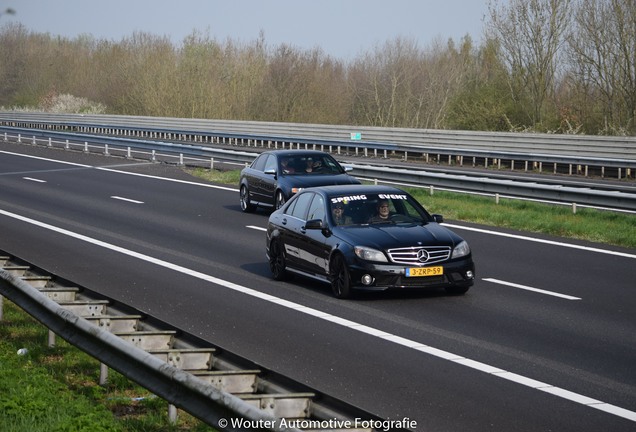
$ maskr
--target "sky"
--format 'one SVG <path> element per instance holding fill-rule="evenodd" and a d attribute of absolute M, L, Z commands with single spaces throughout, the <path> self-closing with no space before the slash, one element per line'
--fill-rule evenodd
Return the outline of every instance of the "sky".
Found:
<path fill-rule="evenodd" d="M 268 46 L 277 46 L 284 43 L 305 50 L 320 48 L 328 55 L 346 61 L 398 37 L 415 41 L 422 50 L 437 40 L 445 42 L 450 38 L 457 42 L 468 33 L 478 45 L 481 40 L 489 0 L 174 0 L 0 0 L 0 14 L 10 8 L 16 11 L 14 15 L 0 15 L 0 26 L 10 22 L 20 22 L 30 31 L 65 37 L 72 39 L 80 35 L 91 35 L 95 38 L 118 42 L 136 32 L 144 32 L 159 36 L 167 36 L 176 46 L 195 30 L 220 42 L 230 39 L 242 43 L 250 43 L 257 40 L 261 31 Z"/>

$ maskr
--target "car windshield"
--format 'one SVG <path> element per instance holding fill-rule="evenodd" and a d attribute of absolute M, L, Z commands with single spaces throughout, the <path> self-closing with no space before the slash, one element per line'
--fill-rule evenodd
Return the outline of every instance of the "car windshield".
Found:
<path fill-rule="evenodd" d="M 284 175 L 331 175 L 343 173 L 343 169 L 335 159 L 329 155 L 293 155 L 282 157 L 280 163 L 280 172 Z"/>
<path fill-rule="evenodd" d="M 433 220 L 428 212 L 408 194 L 400 193 L 381 193 L 377 194 L 361 194 L 349 196 L 334 196 L 330 198 L 332 221 L 334 225 L 351 225 L 388 224 L 425 224 Z"/>

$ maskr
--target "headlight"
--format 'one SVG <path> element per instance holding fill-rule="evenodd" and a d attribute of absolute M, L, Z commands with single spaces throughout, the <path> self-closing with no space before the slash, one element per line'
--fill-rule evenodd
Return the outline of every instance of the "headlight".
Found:
<path fill-rule="evenodd" d="M 467 255 L 470 254 L 470 249 L 468 243 L 465 241 L 461 241 L 454 249 L 451 257 L 452 259 L 457 258 L 459 258 Z"/>
<path fill-rule="evenodd" d="M 361 259 L 369 261 L 387 262 L 387 259 L 383 252 L 378 250 L 362 246 L 355 246 L 354 249 L 355 254 Z"/>

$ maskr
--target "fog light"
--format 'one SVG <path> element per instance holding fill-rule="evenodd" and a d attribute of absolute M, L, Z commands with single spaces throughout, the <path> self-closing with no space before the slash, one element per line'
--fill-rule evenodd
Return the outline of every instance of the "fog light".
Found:
<path fill-rule="evenodd" d="M 370 285 L 374 282 L 374 278 L 370 275 L 368 274 L 366 274 L 362 276 L 361 280 L 364 285 Z"/>
<path fill-rule="evenodd" d="M 474 277 L 473 272 L 469 270 L 469 271 L 465 272 L 467 273 L 465 274 L 467 279 L 473 279 Z"/>

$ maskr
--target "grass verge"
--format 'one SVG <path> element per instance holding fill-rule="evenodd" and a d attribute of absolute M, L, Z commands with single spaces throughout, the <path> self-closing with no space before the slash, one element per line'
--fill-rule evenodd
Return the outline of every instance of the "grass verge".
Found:
<path fill-rule="evenodd" d="M 508 199 L 502 199 L 496 205 L 495 198 L 489 197 L 439 191 L 431 195 L 428 189 L 416 188 L 404 188 L 418 199 L 430 212 L 444 215 L 445 219 L 475 223 L 488 226 L 509 228 L 516 230 L 582 240 L 636 249 L 636 216 L 632 214 L 584 208 L 578 208 L 575 214 L 569 206 L 545 204 L 527 201 Z M 200 168 L 187 170 L 192 175 L 216 183 L 238 185 L 240 171 L 218 171 Z"/>
<path fill-rule="evenodd" d="M 113 370 L 109 371 L 108 383 L 104 386 L 99 385 L 99 362 L 58 337 L 55 347 L 47 347 L 48 330 L 10 301 L 3 299 L 3 319 L 0 323 L 0 431 L 7 432 L 179 432 L 183 431 L 202 432 L 215 430 L 180 410 L 176 424 L 171 424 L 168 418 L 168 404 Z M 21 355 L 16 352 L 25 347 L 28 353 Z"/>

